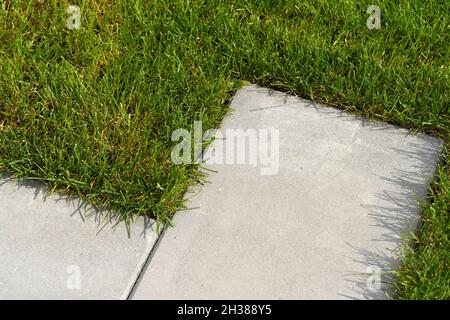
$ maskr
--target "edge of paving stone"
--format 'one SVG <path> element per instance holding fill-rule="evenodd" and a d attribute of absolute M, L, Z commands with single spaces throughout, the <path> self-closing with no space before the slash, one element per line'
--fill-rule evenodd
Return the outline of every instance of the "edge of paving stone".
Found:
<path fill-rule="evenodd" d="M 293 94 L 290 94 L 270 88 L 262 87 L 256 84 L 246 82 L 243 86 L 238 89 L 232 97 L 229 104 L 230 110 L 225 116 L 221 123 L 219 129 L 223 128 L 223 120 L 233 114 L 235 110 L 232 106 L 235 99 L 241 94 L 253 88 L 294 98 L 299 103 L 308 103 L 319 111 L 319 108 L 325 110 L 331 110 L 339 113 L 346 117 L 368 123 L 376 126 L 377 124 L 393 128 L 402 130 L 408 135 L 417 135 L 426 137 L 438 143 L 438 156 L 434 164 L 434 169 L 428 183 L 431 183 L 435 180 L 438 164 L 443 161 L 442 150 L 444 146 L 444 141 L 441 139 L 425 133 L 415 133 L 405 128 L 377 120 L 374 120 L 368 117 L 352 113 L 346 110 L 330 106 L 312 101 Z M 125 290 L 122 296 L 123 299 L 133 299 L 134 294 L 141 282 L 142 278 L 149 268 L 152 259 L 165 233 L 166 228 L 161 231 L 161 232 L 153 244 L 151 245 L 148 253 L 143 260 L 142 266 L 136 270 L 135 280 L 130 282 L 129 288 Z M 202 191 L 204 183 L 200 183 L 188 188 L 184 195 L 185 200 L 187 201 L 194 195 Z M 199 166 L 199 170 L 204 173 L 209 174 L 210 171 Z M 177 215 L 180 210 L 177 210 L 173 216 Z M 421 220 L 419 219 L 417 227 L 420 226 Z M 211 148 L 210 144 L 207 148 Z M 186 196 L 190 193 L 190 197 Z"/>
<path fill-rule="evenodd" d="M 166 229 L 163 229 L 155 241 L 150 247 L 150 249 L 143 259 L 143 263 L 139 270 L 137 270 L 135 278 L 134 276 L 134 281 L 130 281 L 129 287 L 123 293 L 121 300 L 132 300 L 136 290 L 137 290 L 144 275 L 147 271 L 153 257 L 159 245 L 159 244 L 165 233 Z"/>
<path fill-rule="evenodd" d="M 119 299 L 122 300 L 127 300 L 133 295 L 134 291 L 138 284 L 139 280 L 144 272 L 146 268 L 145 267 L 152 254 L 152 253 L 157 246 L 157 244 L 162 235 L 163 234 L 157 235 L 156 241 L 151 241 L 154 239 L 147 239 L 144 251 L 139 258 L 138 263 L 128 283 L 122 293 Z"/>
<path fill-rule="evenodd" d="M 233 97 L 230 105 L 232 104 L 234 99 L 240 94 L 251 89 L 255 89 L 264 94 L 278 94 L 282 96 L 290 97 L 294 99 L 296 103 L 307 103 L 305 107 L 310 106 L 314 107 L 316 111 L 327 110 L 337 113 L 344 117 L 362 122 L 363 125 L 382 126 L 392 129 L 400 130 L 406 135 L 421 137 L 434 144 L 436 155 L 432 160 L 432 170 L 430 175 L 426 180 L 427 189 L 421 202 L 417 198 L 419 209 L 418 214 L 418 218 L 414 227 L 414 233 L 420 228 L 423 223 L 423 220 L 421 214 L 423 205 L 429 205 L 430 201 L 428 197 L 431 184 L 435 182 L 438 171 L 438 166 L 444 164 L 444 159 L 443 152 L 446 142 L 447 141 L 433 135 L 421 132 L 415 132 L 407 128 L 378 120 L 343 109 L 335 107 L 308 99 L 303 98 L 294 94 L 289 94 L 285 92 L 260 86 L 256 84 L 247 84 L 239 89 Z M 396 264 L 402 258 L 402 254 L 396 256 Z"/>
<path fill-rule="evenodd" d="M 341 108 L 330 106 L 325 103 L 320 102 L 316 102 L 310 99 L 303 98 L 295 94 L 292 94 L 274 89 L 260 86 L 252 83 L 246 83 L 245 85 L 238 89 L 231 99 L 230 106 L 233 112 L 232 104 L 235 98 L 244 92 L 252 89 L 256 89 L 266 93 L 289 97 L 295 99 L 297 103 L 306 103 L 306 107 L 310 106 L 314 108 L 318 111 L 323 110 L 329 110 L 338 113 L 344 117 L 351 118 L 361 122 L 365 125 L 371 125 L 375 126 L 380 125 L 394 129 L 401 130 L 408 135 L 426 137 L 438 143 L 438 148 L 440 152 L 439 157 L 439 164 L 442 160 L 442 150 L 445 144 L 444 140 L 433 135 L 421 132 L 415 132 L 412 130 L 399 125 L 395 125 L 391 123 L 378 120 Z M 285 105 L 290 105 L 293 103 L 288 103 Z M 226 115 L 229 116 L 232 112 Z"/>
<path fill-rule="evenodd" d="M 430 176 L 426 180 L 428 185 L 424 200 L 424 202 L 420 202 L 419 206 L 429 203 L 428 195 L 430 186 L 436 179 L 439 164 L 444 164 L 443 150 L 447 141 L 436 136 L 421 132 L 414 132 L 410 129 L 400 126 L 378 120 L 372 119 L 369 117 L 353 113 L 347 110 L 326 105 L 326 104 L 303 98 L 294 94 L 290 94 L 270 88 L 262 87 L 256 84 L 250 83 L 246 83 L 244 86 L 237 90 L 234 96 L 232 97 L 230 105 L 231 106 L 235 98 L 240 94 L 246 91 L 253 89 L 259 90 L 266 93 L 277 94 L 293 98 L 299 103 L 305 103 L 309 106 L 314 107 L 317 111 L 324 110 L 329 110 L 338 113 L 344 117 L 362 122 L 363 125 L 382 126 L 402 131 L 406 135 L 416 136 L 425 138 L 434 143 L 437 156 L 434 158 L 432 163 L 433 169 Z M 422 219 L 420 216 L 416 228 L 417 230 L 422 223 Z"/>

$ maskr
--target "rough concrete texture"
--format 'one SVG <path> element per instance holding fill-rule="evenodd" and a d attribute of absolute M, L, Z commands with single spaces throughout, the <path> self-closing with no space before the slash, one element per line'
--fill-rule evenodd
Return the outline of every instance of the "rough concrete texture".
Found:
<path fill-rule="evenodd" d="M 381 123 L 370 123 L 337 110 L 313 105 L 307 101 L 255 86 L 251 86 L 239 91 L 232 103 L 235 112 L 224 120 L 222 129 L 262 129 L 273 128 L 279 130 L 279 171 L 273 175 L 261 175 L 261 165 L 209 165 L 209 181 L 198 194 L 192 195 L 189 206 L 195 209 L 177 213 L 174 220 L 176 227 L 165 232 L 132 296 L 136 299 L 385 299 L 387 272 L 395 267 L 396 256 L 403 235 L 417 226 L 419 211 L 417 201 L 426 195 L 428 183 L 437 165 L 442 144 L 439 140 L 425 135 L 412 135 L 406 130 Z"/>
<path fill-rule="evenodd" d="M 107 221 L 98 214 L 82 219 L 86 212 L 80 207 L 82 202 L 75 200 L 68 201 L 55 195 L 45 197 L 41 185 L 37 183 L 18 183 L 6 177 L 2 177 L 0 186 L 0 299 L 121 299 L 127 297 L 156 239 L 151 220 L 139 220 L 131 227 L 131 238 L 129 238 L 124 223 L 120 224 L 116 229 L 112 229 L 113 221 Z"/>

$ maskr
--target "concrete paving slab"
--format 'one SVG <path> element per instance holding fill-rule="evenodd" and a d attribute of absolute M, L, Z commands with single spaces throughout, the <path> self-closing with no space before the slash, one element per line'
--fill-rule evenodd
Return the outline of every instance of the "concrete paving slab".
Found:
<path fill-rule="evenodd" d="M 82 203 L 78 200 L 74 199 L 69 202 L 56 195 L 45 196 L 41 184 L 28 182 L 18 183 L 7 177 L 1 177 L 0 185 L 0 299 L 126 299 L 157 238 L 153 226 L 153 221 L 148 219 L 137 220 L 131 229 L 131 237 L 129 238 L 124 224 L 120 224 L 113 230 L 114 220 L 106 221 L 97 214 L 90 216 L 83 221 L 82 217 L 86 212 L 81 207 Z"/>
<path fill-rule="evenodd" d="M 240 164 L 209 164 L 205 167 L 216 172 L 209 174 L 209 181 L 200 192 L 189 194 L 191 210 L 179 212 L 174 217 L 175 228 L 167 230 L 160 241 L 132 295 L 135 299 L 386 299 L 388 272 L 395 268 L 396 256 L 403 236 L 418 225 L 418 201 L 426 195 L 428 184 L 437 165 L 442 145 L 441 141 L 426 135 L 413 135 L 406 130 L 382 123 L 367 121 L 334 109 L 314 105 L 307 101 L 281 93 L 254 86 L 250 86 L 240 91 L 233 100 L 234 113 L 225 119 L 221 132 L 230 140 L 227 129 L 279 130 L 279 168 L 267 173 L 268 162 Z M 213 143 L 209 156 L 217 154 L 224 140 L 218 139 Z M 247 157 L 256 155 L 250 147 L 244 150 Z M 276 141 L 276 135 L 272 135 L 269 144 Z"/>

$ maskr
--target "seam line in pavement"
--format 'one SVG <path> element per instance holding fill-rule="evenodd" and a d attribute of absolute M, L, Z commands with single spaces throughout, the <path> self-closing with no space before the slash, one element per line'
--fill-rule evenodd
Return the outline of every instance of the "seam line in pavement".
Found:
<path fill-rule="evenodd" d="M 141 279 L 148 268 L 148 264 L 149 265 L 154 254 L 158 247 L 160 242 L 164 235 L 166 230 L 165 229 L 167 228 L 163 228 L 163 229 L 155 242 L 149 252 L 144 261 L 141 265 L 140 270 L 137 274 L 137 276 L 132 279 L 132 283 L 127 288 L 122 296 L 122 300 L 131 300 L 133 297 L 134 293 L 137 288 L 139 284 Z"/>

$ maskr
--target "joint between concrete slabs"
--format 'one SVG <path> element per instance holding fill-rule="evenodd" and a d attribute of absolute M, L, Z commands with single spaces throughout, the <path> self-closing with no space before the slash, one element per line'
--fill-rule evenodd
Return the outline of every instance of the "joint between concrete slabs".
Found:
<path fill-rule="evenodd" d="M 131 283 L 122 296 L 122 300 L 132 300 L 134 293 L 139 285 L 140 281 L 147 270 L 151 262 L 152 258 L 158 247 L 161 240 L 164 236 L 166 228 L 164 228 L 158 236 L 154 244 L 152 244 L 150 249 L 148 253 L 145 257 L 143 262 L 135 277 L 133 278 Z"/>
<path fill-rule="evenodd" d="M 0 271 L 0 299 L 125 299 L 140 272 L 157 237 L 153 229 L 153 220 L 139 218 L 132 224 L 130 239 L 124 224 L 113 227 L 116 222 L 114 216 L 95 211 L 87 214 L 81 200 L 48 193 L 43 185 L 36 182 L 16 179 L 10 176 L 1 176 L 0 198 L 0 222 L 0 259 L 2 267 Z M 68 282 L 75 277 L 79 278 L 79 284 L 74 287 Z"/>
<path fill-rule="evenodd" d="M 132 295 L 139 280 L 145 270 L 147 264 L 151 258 L 152 254 L 160 240 L 162 233 L 157 238 L 157 240 L 153 244 L 149 242 L 146 245 L 145 251 L 142 255 L 138 264 L 127 286 L 121 296 L 120 300 L 129 300 Z"/>

